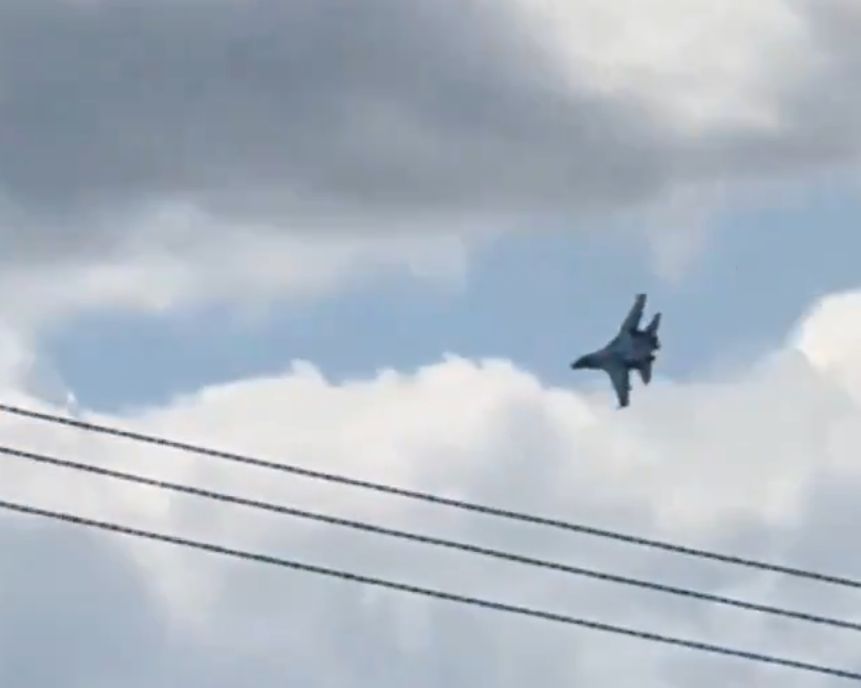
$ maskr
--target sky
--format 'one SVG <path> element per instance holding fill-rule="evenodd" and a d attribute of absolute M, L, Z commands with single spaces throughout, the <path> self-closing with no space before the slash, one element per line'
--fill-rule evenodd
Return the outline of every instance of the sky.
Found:
<path fill-rule="evenodd" d="M 861 7 L 850 0 L 769 0 L 716 4 L 699 0 L 439 0 L 344 2 L 336 0 L 0 0 L 0 371 L 0 400 L 328 471 L 861 579 L 861 557 L 851 549 L 861 478 L 856 449 L 861 438 L 861 147 Z M 0 683 L 24 688 L 116 686 L 439 686 L 592 684 L 621 686 L 825 686 L 837 680 L 462 607 L 0 512 Z M 861 672 L 852 633 L 429 548 L 0 457 L 0 498 L 430 587 Z M 848 591 L 490 519 L 2 416 L 0 443 L 264 500 L 769 604 L 861 621 L 861 598 Z M 609 340 L 639 292 L 648 293 L 647 317 L 660 310 L 662 346 L 650 386 L 635 380 L 631 406 L 620 411 L 601 372 L 569 370 L 571 360 Z"/>

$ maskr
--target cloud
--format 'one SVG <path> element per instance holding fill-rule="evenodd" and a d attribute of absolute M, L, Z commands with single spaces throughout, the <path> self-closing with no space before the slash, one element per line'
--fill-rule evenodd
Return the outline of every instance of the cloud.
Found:
<path fill-rule="evenodd" d="M 767 131 L 784 120 L 779 95 L 798 75 L 785 70 L 794 60 L 807 70 L 812 66 L 792 53 L 800 48 L 810 57 L 805 21 L 791 5 L 781 0 L 718 8 L 704 0 L 682 3 L 672 0 L 655 0 L 645 3 L 626 0 L 610 5 L 592 0 L 565 2 L 561 0 L 514 0 L 550 39 L 550 49 L 565 65 L 573 87 L 607 95 L 623 92 L 632 94 L 691 135 L 736 127 Z"/>
<path fill-rule="evenodd" d="M 328 294 L 369 276 L 378 278 L 404 272 L 433 284 L 459 284 L 464 275 L 468 245 L 454 232 L 408 234 L 391 237 L 320 234 L 310 237 L 252 227 L 234 228 L 184 205 L 143 217 L 130 228 L 123 245 L 104 255 L 76 256 L 47 261 L 16 261 L 0 273 L 0 290 L 21 295 L 0 305 L 8 325 L 25 334 L 49 325 L 56 328 L 66 316 L 92 310 L 162 312 L 215 302 L 226 302 L 252 310 L 260 304 Z"/>
<path fill-rule="evenodd" d="M 849 393 L 856 395 L 861 391 L 861 359 L 858 355 L 858 343 L 861 338 L 861 327 L 853 316 L 861 307 L 861 295 L 857 292 L 842 292 L 823 299 L 815 305 L 808 317 L 800 325 L 794 334 L 794 341 L 820 369 L 829 371 Z"/>
<path fill-rule="evenodd" d="M 348 209 L 397 216 L 456 211 L 474 214 L 521 208 L 535 212 L 544 204 L 571 209 L 595 201 L 614 204 L 652 195 L 668 183 L 692 181 L 723 166 L 729 156 L 745 167 L 755 162 L 755 143 L 790 152 L 799 128 L 811 123 L 792 110 L 793 98 L 802 102 L 823 75 L 845 77 L 855 48 L 830 42 L 827 61 L 816 54 L 841 3 L 819 3 L 802 14 L 781 0 L 722 10 L 670 0 L 608 5 L 589 1 L 527 0 L 472 4 L 468 10 L 448 1 L 411 4 L 377 0 L 354 9 L 337 2 L 133 2 L 108 0 L 83 6 L 62 0 L 38 4 L 9 0 L 3 4 L 3 111 L 17 135 L 5 139 L 1 179 L 11 200 L 30 210 L 65 210 L 178 199 L 190 200 L 208 210 L 282 219 L 286 210 L 315 217 Z M 27 59 L 34 39 L 47 47 L 34 59 Z M 676 127 L 689 119 L 696 135 Z"/>
<path fill-rule="evenodd" d="M 225 253 L 242 246 L 228 266 L 238 290 L 258 298 L 320 289 L 383 263 L 410 268 L 420 251 L 444 252 L 447 267 L 461 258 L 449 248 L 452 235 L 464 246 L 498 232 L 564 224 L 575 230 L 606 229 L 605 214 L 662 202 L 694 189 L 754 180 L 804 176 L 825 165 L 855 165 L 858 149 L 856 11 L 850 3 L 771 0 L 716 9 L 710 3 L 669 0 L 614 3 L 548 0 L 459 3 L 448 0 L 340 2 L 101 0 L 93 2 L 4 0 L 0 10 L 0 242 L 5 272 L 62 275 L 68 288 L 42 299 L 68 311 L 105 300 L 146 308 L 198 298 L 225 298 L 215 277 Z M 675 225 L 657 250 L 658 264 L 672 274 L 698 243 Z M 281 267 L 284 277 L 259 290 L 259 252 Z M 666 233 L 649 226 L 645 237 L 660 245 Z M 23 278 L 13 283 L 20 292 L 31 284 Z M 696 214 L 684 224 L 709 222 Z"/>
<path fill-rule="evenodd" d="M 642 188 L 650 187 L 658 150 L 650 144 L 652 127 L 613 99 L 553 91 L 555 70 L 515 33 L 514 15 L 480 4 L 465 12 L 453 2 L 423 2 L 407 6 L 387 0 L 377 0 L 358 9 L 335 2 L 166 3 L 103 2 L 85 7 L 55 0 L 37 7 L 17 1 L 4 3 L 4 76 L 4 110 L 18 133 L 4 142 L 5 154 L 15 159 L 0 175 L 13 201 L 47 211 L 187 197 L 211 211 L 282 218 L 285 210 L 316 215 L 352 209 L 376 210 L 386 215 L 512 207 L 573 193 L 581 202 L 609 187 L 614 198 Z M 49 46 L 36 60 L 27 60 L 30 40 L 40 38 Z M 629 141 L 642 142 L 645 152 L 622 166 Z"/>
<path fill-rule="evenodd" d="M 835 295 L 812 308 L 783 348 L 719 381 L 680 384 L 661 378 L 635 392 L 635 403 L 623 413 L 615 410 L 605 381 L 597 378 L 577 391 L 549 387 L 503 360 L 471 361 L 456 356 L 410 373 L 386 370 L 370 378 L 331 383 L 310 363 L 298 363 L 280 375 L 208 387 L 160 406 L 130 410 L 122 418 L 85 415 L 107 422 L 349 475 L 858 578 L 861 560 L 847 545 L 859 515 L 859 404 L 857 336 L 839 324 L 858 319 L 861 295 Z M 123 681 L 130 671 L 143 686 L 177 676 L 194 685 L 231 685 L 240 679 L 264 686 L 307 681 L 318 685 L 473 686 L 478 679 L 503 687 L 569 681 L 631 686 L 725 685 L 727 680 L 748 685 L 811 685 L 815 677 L 409 597 L 196 553 L 2 515 L 0 535 L 6 545 L 0 588 L 10 605 L 0 619 L 0 673 L 17 667 L 52 614 L 64 621 L 40 636 L 40 653 L 65 667 L 66 685 Z M 722 644 L 859 669 L 853 633 L 779 620 L 398 542 L 28 465 L 4 457 L 1 497 L 335 567 Z M 858 618 L 846 591 L 495 520 L 156 449 L 3 416 L 3 442 L 290 505 L 710 591 L 839 617 Z M 11 377 L 3 396 L 37 406 Z M 42 666 L 28 686 L 54 685 L 59 675 Z M 123 660 L 109 665 L 97 650 L 105 646 Z"/>

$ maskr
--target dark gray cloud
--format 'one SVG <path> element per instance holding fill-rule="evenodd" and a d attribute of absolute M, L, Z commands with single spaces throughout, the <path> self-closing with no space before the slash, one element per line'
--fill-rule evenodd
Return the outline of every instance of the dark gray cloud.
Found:
<path fill-rule="evenodd" d="M 812 151 L 819 151 L 819 159 L 851 163 L 861 152 L 861 45 L 857 40 L 861 26 L 861 7 L 857 3 L 845 0 L 827 0 L 823 2 L 808 2 L 806 16 L 810 32 L 819 51 L 816 57 L 824 62 L 824 72 L 821 78 L 809 84 L 803 97 L 797 97 L 792 103 L 796 126 L 795 136 L 808 154 Z"/>
<path fill-rule="evenodd" d="M 774 99 L 779 105 L 782 122 L 774 132 L 733 132 L 707 137 L 692 147 L 698 152 L 687 160 L 694 163 L 689 172 L 692 178 L 706 179 L 731 175 L 738 179 L 793 179 L 805 174 L 856 166 L 861 149 L 861 47 L 855 39 L 861 29 L 861 13 L 857 4 L 843 0 L 807 1 L 794 5 L 809 41 L 809 51 L 792 56 L 786 67 L 788 83 L 772 85 Z"/>
<path fill-rule="evenodd" d="M 333 0 L 210 2 L 112 1 L 83 6 L 56 0 L 41 3 L 7 0 L 0 7 L 1 100 L 0 181 L 12 198 L 29 208 L 42 210 L 187 197 L 219 210 L 272 211 L 283 205 L 311 211 L 355 206 L 384 210 L 465 210 L 530 207 L 542 202 L 582 202 L 639 196 L 652 190 L 665 174 L 667 142 L 635 103 L 567 94 L 555 67 L 528 49 L 502 8 L 468 6 L 448 0 L 425 0 L 415 3 L 377 0 L 359 5 Z"/>
<path fill-rule="evenodd" d="M 833 41 L 834 30 L 851 37 L 858 18 L 835 22 L 837 3 L 819 4 L 806 19 L 834 61 L 825 78 L 776 95 L 785 98 L 787 124 L 780 136 L 734 130 L 686 139 L 624 91 L 610 94 L 575 93 L 564 81 L 560 65 L 540 53 L 507 3 L 465 4 L 447 0 L 372 0 L 358 5 L 337 0 L 176 2 L 132 0 L 96 2 L 4 0 L 0 7 L 0 183 L 12 202 L 34 213 L 130 205 L 186 197 L 211 210 L 272 217 L 283 211 L 332 214 L 355 210 L 380 213 L 541 211 L 620 203 L 649 197 L 670 183 L 700 180 L 733 173 L 759 173 L 839 155 L 859 108 L 848 81 L 858 74 L 853 40 Z"/>
<path fill-rule="evenodd" d="M 674 64 L 646 62 L 631 68 L 657 87 L 646 95 L 626 78 L 621 86 L 601 90 L 574 85 L 565 61 L 553 52 L 538 27 L 525 22 L 514 1 L 463 3 L 452 0 L 369 0 L 360 4 L 337 0 L 209 0 L 97 0 L 0 0 L 0 259 L 22 292 L 34 291 L 26 281 L 41 268 L 68 268 L 70 287 L 38 299 L 72 310 L 112 290 L 119 295 L 103 301 L 140 304 L 153 283 L 128 287 L 131 272 L 93 284 L 92 267 L 132 267 L 144 276 L 156 275 L 162 254 L 171 253 L 189 274 L 198 266 L 221 266 L 211 250 L 235 227 L 230 252 L 254 229 L 254 239 L 304 232 L 302 240 L 338 229 L 387 242 L 398 229 L 428 238 L 442 230 L 485 232 L 519 226 L 607 226 L 583 221 L 589 211 L 614 209 L 665 198 L 682 186 L 801 175 L 828 165 L 855 162 L 861 137 L 857 48 L 852 39 L 861 22 L 850 4 L 835 0 L 798 6 L 807 35 L 789 59 L 783 41 L 773 53 L 727 46 L 726 61 L 748 63 L 757 78 L 725 79 L 722 54 L 709 59 L 694 92 L 717 77 L 717 106 L 704 97 L 706 110 L 724 111 L 737 101 L 760 98 L 778 115 L 779 127 L 766 129 L 731 121 L 687 129 L 660 107 L 667 82 L 673 99 L 680 94 Z M 149 212 L 178 202 L 203 214 L 165 229 Z M 600 78 L 608 64 L 590 61 L 588 48 L 580 68 Z M 290 247 L 258 250 L 282 260 Z M 210 293 L 210 283 L 191 293 Z M 169 296 L 187 295 L 178 285 Z M 755 35 L 737 39 L 757 44 Z M 159 273 L 152 283 L 170 281 Z"/>

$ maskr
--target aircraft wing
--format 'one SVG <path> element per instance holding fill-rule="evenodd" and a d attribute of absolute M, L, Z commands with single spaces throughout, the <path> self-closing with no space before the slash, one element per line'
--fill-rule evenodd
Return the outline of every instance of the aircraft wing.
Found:
<path fill-rule="evenodd" d="M 620 333 L 633 330 L 638 328 L 643 314 L 646 301 L 646 294 L 638 294 L 635 298 L 634 304 L 625 318 L 620 328 Z"/>
<path fill-rule="evenodd" d="M 623 364 L 607 366 L 606 371 L 610 378 L 618 399 L 620 407 L 626 407 L 629 403 L 630 384 L 629 371 Z"/>

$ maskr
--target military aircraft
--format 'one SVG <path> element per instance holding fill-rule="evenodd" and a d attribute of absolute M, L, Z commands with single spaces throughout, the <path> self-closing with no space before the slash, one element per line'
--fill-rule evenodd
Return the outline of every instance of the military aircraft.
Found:
<path fill-rule="evenodd" d="M 649 384 L 652 376 L 652 365 L 656 358 L 654 352 L 661 348 L 657 333 L 661 318 L 661 313 L 656 313 L 648 326 L 643 330 L 638 330 L 646 301 L 646 294 L 638 294 L 631 309 L 625 318 L 618 333 L 606 346 L 599 350 L 581 357 L 571 364 L 571 369 L 586 369 L 603 370 L 609 375 L 621 408 L 628 406 L 631 387 L 630 382 L 630 372 L 633 368 L 638 371 L 644 384 Z"/>

